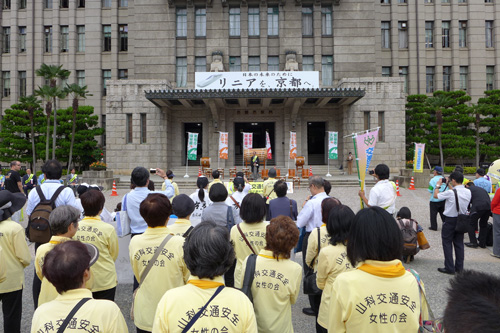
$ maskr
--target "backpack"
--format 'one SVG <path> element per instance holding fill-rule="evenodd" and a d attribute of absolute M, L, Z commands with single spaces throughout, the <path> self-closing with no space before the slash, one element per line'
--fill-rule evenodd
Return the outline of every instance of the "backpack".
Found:
<path fill-rule="evenodd" d="M 36 243 L 43 244 L 49 242 L 52 235 L 50 226 L 49 221 L 49 217 L 51 213 L 55 207 L 55 202 L 60 193 L 66 188 L 64 186 L 60 186 L 55 192 L 50 200 L 46 199 L 40 187 L 38 186 L 35 188 L 40 199 L 40 202 L 36 205 L 31 214 L 28 223 L 26 230 L 26 234 L 29 240 Z"/>
<path fill-rule="evenodd" d="M 399 226 L 401 230 L 403 238 L 404 245 L 403 250 L 403 255 L 406 256 L 414 255 L 418 253 L 417 240 L 418 240 L 417 235 L 416 227 L 415 225 L 415 221 L 411 219 L 404 219 L 405 221 L 398 219 Z"/>

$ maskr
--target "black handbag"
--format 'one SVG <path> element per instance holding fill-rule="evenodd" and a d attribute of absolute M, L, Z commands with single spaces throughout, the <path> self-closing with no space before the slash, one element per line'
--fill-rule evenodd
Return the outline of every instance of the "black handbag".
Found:
<path fill-rule="evenodd" d="M 241 290 L 250 300 L 253 304 L 253 296 L 251 291 L 251 287 L 254 279 L 256 264 L 257 255 L 253 254 L 252 254 L 248 256 L 245 273 L 243 283 Z"/>
<path fill-rule="evenodd" d="M 456 227 L 455 228 L 455 232 L 460 233 L 467 233 L 471 227 L 471 222 L 470 215 L 468 214 L 460 214 L 460 210 L 457 192 L 456 189 L 453 189 L 454 195 L 455 195 L 456 207 L 458 214 Z M 470 202 L 469 205 L 470 207 Z"/>
<path fill-rule="evenodd" d="M 308 269 L 304 277 L 303 284 L 303 290 L 304 294 L 311 295 L 320 295 L 322 294 L 322 290 L 317 287 L 316 280 L 316 272 L 312 269 Z M 320 247 L 321 246 L 320 239 L 320 229 L 318 226 L 317 230 L 318 234 L 318 255 L 319 257 Z M 311 262 L 310 266 L 313 266 L 314 260 L 317 258 L 313 258 Z M 305 255 L 305 253 L 302 254 Z"/>

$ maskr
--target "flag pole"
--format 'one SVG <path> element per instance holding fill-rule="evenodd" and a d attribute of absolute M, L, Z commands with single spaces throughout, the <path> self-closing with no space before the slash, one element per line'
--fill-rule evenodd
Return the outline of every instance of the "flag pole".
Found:
<path fill-rule="evenodd" d="M 327 157 L 328 171 L 326 175 L 324 176 L 327 177 L 331 177 L 331 175 L 329 171 L 330 162 L 329 149 L 329 145 L 327 148 Z M 328 132 L 328 142 L 330 142 L 330 132 Z"/>
<path fill-rule="evenodd" d="M 359 167 L 359 160 L 356 145 L 356 134 L 353 133 L 352 136 L 353 141 L 354 145 L 354 149 L 356 160 L 356 164 L 358 176 L 358 179 L 361 190 L 364 190 L 364 182 L 362 183 L 360 178 Z M 364 207 L 364 203 L 360 196 L 360 204 L 362 210 Z"/>
<path fill-rule="evenodd" d="M 185 173 L 184 178 L 189 178 L 188 171 L 188 161 L 189 161 L 188 159 L 188 155 L 186 155 L 186 175 Z"/>

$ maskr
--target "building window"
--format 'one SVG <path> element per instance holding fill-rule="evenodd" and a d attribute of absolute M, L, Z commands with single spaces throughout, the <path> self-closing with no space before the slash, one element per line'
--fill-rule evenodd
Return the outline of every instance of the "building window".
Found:
<path fill-rule="evenodd" d="M 442 21 L 442 47 L 445 48 L 449 48 L 450 46 L 450 21 Z"/>
<path fill-rule="evenodd" d="M 321 8 L 322 22 L 322 35 L 325 36 L 331 36 L 332 34 L 332 20 L 333 22 L 332 15 L 332 8 L 328 6 L 326 6 Z"/>
<path fill-rule="evenodd" d="M 493 31 L 493 21 L 486 21 L 485 24 L 485 32 L 486 48 L 490 48 L 494 47 L 493 40 L 494 42 Z"/>
<path fill-rule="evenodd" d="M 380 0 L 380 3 L 383 4 L 390 4 L 390 0 Z"/>
<path fill-rule="evenodd" d="M 185 8 L 177 8 L 176 13 L 176 36 L 179 37 L 187 37 L 187 9 Z"/>
<path fill-rule="evenodd" d="M 206 72 L 207 70 L 207 68 L 206 57 L 195 57 L 195 72 Z"/>
<path fill-rule="evenodd" d="M 381 23 L 381 45 L 383 49 L 389 49 L 391 48 L 390 31 L 390 22 L 386 21 Z"/>
<path fill-rule="evenodd" d="M 128 51 L 128 25 L 119 25 L 119 38 L 120 46 L 119 44 L 120 50 L 121 51 Z"/>
<path fill-rule="evenodd" d="M 3 97 L 9 97 L 10 95 L 10 72 L 8 71 L 3 71 L 2 74 L 2 81 L 3 93 Z"/>
<path fill-rule="evenodd" d="M 102 0 L 102 7 L 105 8 L 110 8 L 111 6 L 111 2 L 113 1 L 109 0 Z"/>
<path fill-rule="evenodd" d="M 434 30 L 434 22 L 432 21 L 426 21 L 425 24 L 425 47 L 428 48 L 433 48 L 434 46 L 434 34 L 433 36 Z"/>
<path fill-rule="evenodd" d="M 398 0 L 398 3 L 407 3 L 407 0 Z"/>
<path fill-rule="evenodd" d="M 250 56 L 252 57 L 248 57 L 248 71 L 260 71 L 260 57 L 258 56 Z"/>
<path fill-rule="evenodd" d="M 364 111 L 363 113 L 364 129 L 366 131 L 368 131 L 370 128 L 370 111 Z"/>
<path fill-rule="evenodd" d="M 10 40 L 11 28 L 9 27 L 4 27 L 3 30 L 3 35 L 2 52 L 5 53 L 10 53 Z"/>
<path fill-rule="evenodd" d="M 106 84 L 107 80 L 111 79 L 111 70 L 104 70 L 102 71 L 103 85 L 103 96 L 106 96 L 107 94 L 107 88 Z"/>
<path fill-rule="evenodd" d="M 128 7 L 128 0 L 119 0 L 119 7 Z"/>
<path fill-rule="evenodd" d="M 399 48 L 408 48 L 408 31 L 407 22 L 405 21 L 402 21 L 398 22 L 398 38 Z"/>
<path fill-rule="evenodd" d="M 147 143 L 147 123 L 146 119 L 147 114 L 145 113 L 141 113 L 140 116 L 140 143 L 143 144 Z"/>
<path fill-rule="evenodd" d="M 378 134 L 378 141 L 381 142 L 385 142 L 385 112 L 383 111 L 379 111 L 378 114 L 378 125 L 379 129 Z"/>
<path fill-rule="evenodd" d="M 426 67 L 426 93 L 432 93 L 434 92 L 435 74 L 435 69 L 433 66 L 430 66 Z"/>
<path fill-rule="evenodd" d="M 69 0 L 60 0 L 60 8 L 67 8 L 65 9 L 69 8 Z"/>
<path fill-rule="evenodd" d="M 493 90 L 495 86 L 494 81 L 495 83 L 495 75 L 494 71 L 495 67 L 493 66 L 486 66 L 486 90 Z"/>
<path fill-rule="evenodd" d="M 119 69 L 118 72 L 118 79 L 120 80 L 124 80 L 128 79 L 128 69 Z"/>
<path fill-rule="evenodd" d="M 19 3 L 19 9 L 26 9 L 27 4 L 27 0 L 20 0 Z"/>
<path fill-rule="evenodd" d="M 133 123 L 132 114 L 128 113 L 130 114 L 126 114 L 126 142 L 127 144 L 131 144 L 133 141 Z"/>
<path fill-rule="evenodd" d="M 305 36 L 313 36 L 313 8 L 308 6 L 306 7 L 302 7 L 302 35 Z"/>
<path fill-rule="evenodd" d="M 230 8 L 229 11 L 229 36 L 240 36 L 240 8 Z"/>
<path fill-rule="evenodd" d="M 85 50 L 85 26 L 79 25 L 81 26 L 77 26 L 77 52 L 84 52 Z"/>
<path fill-rule="evenodd" d="M 279 8 L 277 7 L 269 7 L 268 10 L 268 36 L 278 36 L 279 34 Z"/>
<path fill-rule="evenodd" d="M 460 66 L 460 89 L 463 90 L 467 90 L 468 88 L 468 66 Z"/>
<path fill-rule="evenodd" d="M 19 96 L 22 97 L 26 96 L 26 71 L 20 71 L 18 72 L 19 82 Z"/>
<path fill-rule="evenodd" d="M 232 72 L 237 72 L 241 71 L 241 58 L 239 57 L 229 57 L 229 71 Z"/>
<path fill-rule="evenodd" d="M 52 9 L 53 7 L 52 1 L 54 0 L 44 0 L 43 5 L 44 3 L 44 8 L 47 9 Z"/>
<path fill-rule="evenodd" d="M 2 0 L 2 9 L 5 10 L 10 10 L 11 8 L 11 0 Z"/>
<path fill-rule="evenodd" d="M 44 52 L 48 53 L 52 52 L 52 26 L 45 26 L 44 29 Z"/>
<path fill-rule="evenodd" d="M 102 139 L 102 143 L 103 147 L 106 147 L 106 115 L 101 115 L 101 128 L 105 129 L 104 130 L 101 139 Z"/>
<path fill-rule="evenodd" d="M 451 91 L 451 71 L 452 67 L 450 66 L 443 66 L 443 91 Z"/>
<path fill-rule="evenodd" d="M 81 8 L 85 8 L 85 0 L 78 0 L 78 6 L 76 7 Z"/>
<path fill-rule="evenodd" d="M 251 36 L 259 36 L 260 34 L 260 12 L 258 7 L 252 7 L 248 8 L 248 35 Z"/>
<path fill-rule="evenodd" d="M 176 60 L 176 83 L 177 87 L 186 87 L 187 83 L 187 58 L 185 57 L 177 57 Z"/>
<path fill-rule="evenodd" d="M 305 71 L 314 71 L 314 57 L 312 56 L 303 56 L 302 63 L 302 70 Z"/>
<path fill-rule="evenodd" d="M 333 82 L 333 56 L 322 56 L 322 85 L 325 86 L 332 86 Z"/>
<path fill-rule="evenodd" d="M 450 3 L 450 0 L 441 0 L 442 3 Z"/>
<path fill-rule="evenodd" d="M 467 0 L 458 0 L 458 3 L 467 3 Z"/>
<path fill-rule="evenodd" d="M 69 27 L 67 26 L 61 26 L 60 29 L 60 34 L 61 38 L 60 43 L 61 43 L 60 48 L 61 46 L 61 52 L 68 52 L 69 50 Z"/>
<path fill-rule="evenodd" d="M 400 67 L 399 68 L 399 76 L 403 78 L 404 78 L 404 84 L 403 89 L 405 93 L 408 93 L 408 67 L 406 66 L 402 66 Z"/>
<path fill-rule="evenodd" d="M 459 47 L 463 48 L 467 47 L 467 21 L 459 21 Z"/>
<path fill-rule="evenodd" d="M 103 25 L 103 50 L 104 52 L 108 52 L 111 51 L 111 25 Z"/>
<path fill-rule="evenodd" d="M 21 53 L 26 52 L 26 27 L 19 27 L 19 52 Z"/>
<path fill-rule="evenodd" d="M 268 71 L 278 71 L 280 70 L 279 65 L 279 56 L 268 56 Z"/>
<path fill-rule="evenodd" d="M 84 87 L 85 85 L 85 71 L 83 70 L 77 70 L 76 73 L 77 78 L 77 82 L 76 82 L 80 87 Z"/>
<path fill-rule="evenodd" d="M 432 3 L 435 1 L 431 0 L 424 0 L 424 3 Z"/>
<path fill-rule="evenodd" d="M 199 8 L 195 9 L 195 36 L 198 37 L 206 37 L 206 8 Z"/>
<path fill-rule="evenodd" d="M 382 67 L 382 77 L 391 77 L 392 75 L 391 67 L 387 66 L 388 67 L 383 66 L 385 67 Z"/>

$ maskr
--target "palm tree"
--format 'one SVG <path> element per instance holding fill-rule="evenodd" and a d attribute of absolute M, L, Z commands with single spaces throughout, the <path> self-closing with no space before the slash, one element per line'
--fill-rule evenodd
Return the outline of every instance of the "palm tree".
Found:
<path fill-rule="evenodd" d="M 39 109 L 40 107 L 40 102 L 35 96 L 31 95 L 29 96 L 20 97 L 20 104 L 23 109 L 27 111 L 29 116 L 30 122 L 31 132 L 32 154 L 33 161 L 31 167 L 33 174 L 36 174 L 35 165 L 36 167 L 36 158 L 35 145 L 34 122 L 34 110 Z"/>
<path fill-rule="evenodd" d="M 52 89 L 57 87 L 57 79 L 63 80 L 68 78 L 71 72 L 62 68 L 62 65 L 58 66 L 54 65 L 48 65 L 44 63 L 39 69 L 35 72 L 37 76 L 40 76 L 49 81 L 49 85 Z M 55 159 L 56 145 L 57 121 L 57 115 L 56 98 L 64 98 L 66 95 L 60 94 L 57 96 L 53 97 L 53 109 L 55 110 L 54 114 L 53 129 L 52 152 L 52 159 Z"/>
<path fill-rule="evenodd" d="M 74 142 L 76 131 L 76 118 L 79 105 L 79 97 L 84 99 L 88 96 L 92 96 L 87 89 L 87 86 L 80 86 L 77 84 L 72 84 L 70 85 L 66 85 L 65 89 L 65 93 L 71 95 L 73 99 L 72 104 L 73 113 L 72 130 L 71 142 L 70 146 L 68 166 L 67 169 L 71 170 L 72 157 L 73 151 Z"/>
<path fill-rule="evenodd" d="M 444 161 L 442 143 L 442 133 L 443 117 L 442 110 L 447 108 L 451 106 L 454 102 L 453 98 L 443 95 L 439 95 L 437 96 L 431 97 L 427 99 L 426 103 L 435 110 L 436 114 L 436 123 L 438 127 L 438 141 L 440 153 L 440 164 L 444 171 Z"/>
<path fill-rule="evenodd" d="M 50 118 L 52 110 L 52 102 L 58 95 L 59 88 L 55 87 L 51 87 L 46 85 L 41 87 L 34 91 L 35 95 L 41 97 L 45 102 L 45 109 L 47 117 L 47 125 L 46 142 L 45 161 L 49 160 L 49 147 L 50 125 Z"/>

